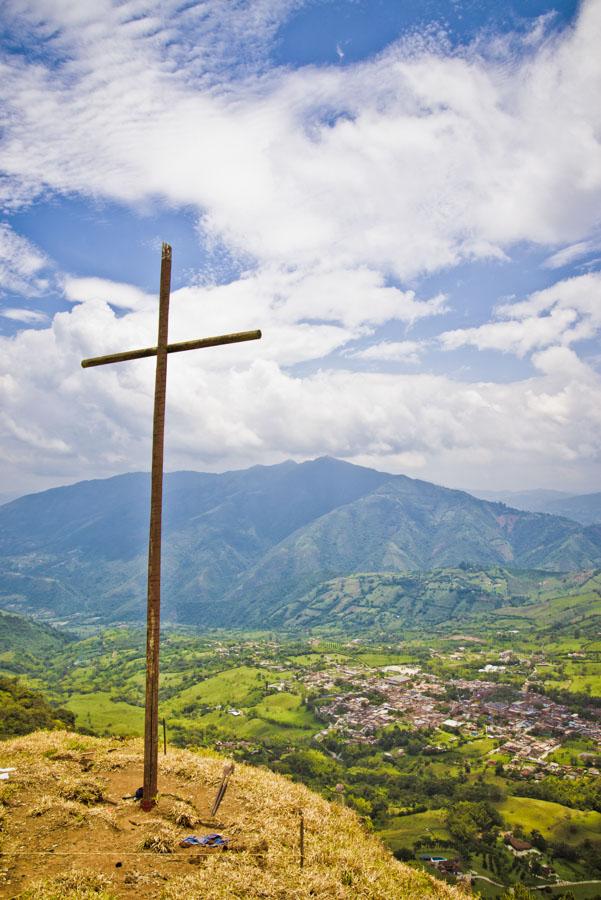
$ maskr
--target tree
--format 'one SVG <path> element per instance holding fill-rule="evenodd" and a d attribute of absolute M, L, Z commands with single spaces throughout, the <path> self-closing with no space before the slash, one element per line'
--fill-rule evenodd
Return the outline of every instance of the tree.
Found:
<path fill-rule="evenodd" d="M 543 852 L 547 849 L 547 842 L 545 838 L 539 830 L 533 829 L 530 836 L 530 841 L 535 848 Z"/>

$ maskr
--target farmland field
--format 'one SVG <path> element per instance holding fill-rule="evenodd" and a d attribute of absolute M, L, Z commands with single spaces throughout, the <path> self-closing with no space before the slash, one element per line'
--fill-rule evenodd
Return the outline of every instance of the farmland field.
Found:
<path fill-rule="evenodd" d="M 497 808 L 510 827 L 519 824 L 526 829 L 538 829 L 545 837 L 564 840 L 569 843 L 589 839 L 601 844 L 601 813 L 594 811 L 584 811 L 572 809 L 549 801 L 514 796 L 506 798 Z"/>
<path fill-rule="evenodd" d="M 448 840 L 450 836 L 445 824 L 446 816 L 446 810 L 429 810 L 424 812 L 411 815 L 396 817 L 390 820 L 386 828 L 378 832 L 384 841 L 394 850 L 402 847 L 406 848 L 412 846 L 416 839 L 425 839 Z"/>
<path fill-rule="evenodd" d="M 76 721 L 79 726 L 95 731 L 101 734 L 132 735 L 142 735 L 144 727 L 144 709 L 126 703 L 112 700 L 109 694 L 105 692 L 94 692 L 71 698 L 64 704 L 76 714 Z"/>

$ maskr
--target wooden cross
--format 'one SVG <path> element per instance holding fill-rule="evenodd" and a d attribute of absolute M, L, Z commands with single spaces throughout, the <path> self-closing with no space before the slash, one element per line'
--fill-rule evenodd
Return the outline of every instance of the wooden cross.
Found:
<path fill-rule="evenodd" d="M 229 334 L 168 345 L 168 321 L 171 277 L 172 247 L 163 242 L 161 264 L 158 337 L 157 346 L 83 360 L 81 364 L 84 368 L 148 357 L 156 356 L 151 482 L 151 498 L 148 565 L 147 610 L 146 692 L 145 711 L 144 778 L 142 808 L 149 811 L 156 803 L 158 772 L 158 725 L 160 609 L 161 536 L 165 411 L 166 397 L 167 354 L 176 352 L 260 339 L 262 334 L 259 330 Z"/>

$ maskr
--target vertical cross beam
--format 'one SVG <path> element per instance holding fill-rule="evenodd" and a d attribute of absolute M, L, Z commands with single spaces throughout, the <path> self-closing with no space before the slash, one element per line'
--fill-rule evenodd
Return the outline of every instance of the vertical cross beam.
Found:
<path fill-rule="evenodd" d="M 159 307 L 159 318 L 156 363 L 151 479 L 151 501 L 149 539 L 147 595 L 146 693 L 145 716 L 143 798 L 141 804 L 143 809 L 150 810 L 156 802 L 158 775 L 158 739 L 159 729 L 158 716 L 159 682 L 160 614 L 162 505 L 167 365 L 168 326 L 172 251 L 170 244 L 162 243 Z"/>
<path fill-rule="evenodd" d="M 155 805 L 158 785 L 158 761 L 159 723 L 158 710 L 159 688 L 160 614 L 162 499 L 163 481 L 163 459 L 166 397 L 167 354 L 261 339 L 261 330 L 232 333 L 172 344 L 168 344 L 168 325 L 172 251 L 170 245 L 163 243 L 162 250 L 159 305 L 158 346 L 126 351 L 82 360 L 81 365 L 86 368 L 156 356 L 151 483 L 151 504 L 148 565 L 146 685 L 144 767 L 144 779 L 142 809 L 149 810 Z"/>

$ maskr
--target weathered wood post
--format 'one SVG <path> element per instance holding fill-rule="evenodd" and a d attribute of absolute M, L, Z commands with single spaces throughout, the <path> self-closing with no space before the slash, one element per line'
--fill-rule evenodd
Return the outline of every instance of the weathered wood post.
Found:
<path fill-rule="evenodd" d="M 158 778 L 158 723 L 161 569 L 162 508 L 167 364 L 168 329 L 172 252 L 171 246 L 163 242 L 162 248 L 159 305 L 159 318 L 156 363 L 151 476 L 151 499 L 148 562 L 147 607 L 146 684 L 144 771 L 142 808 L 149 811 L 156 802 Z"/>
<path fill-rule="evenodd" d="M 260 339 L 262 335 L 259 330 L 222 335 L 168 345 L 168 331 L 172 254 L 172 246 L 163 242 L 161 262 L 158 335 L 157 346 L 122 352 L 100 357 L 83 359 L 81 365 L 85 368 L 156 356 L 151 479 L 151 499 L 148 562 L 147 610 L 146 688 L 143 797 L 141 805 L 144 810 L 149 810 L 155 805 L 158 786 L 158 760 L 159 726 L 158 702 L 159 696 L 160 608 L 161 594 L 161 539 L 164 445 L 167 367 L 167 354 Z M 164 737 L 164 749 L 166 754 L 166 727 L 163 719 Z"/>
<path fill-rule="evenodd" d="M 304 868 L 305 854 L 305 832 L 304 813 L 301 808 L 299 811 L 299 840 L 300 862 L 300 869 Z"/>

